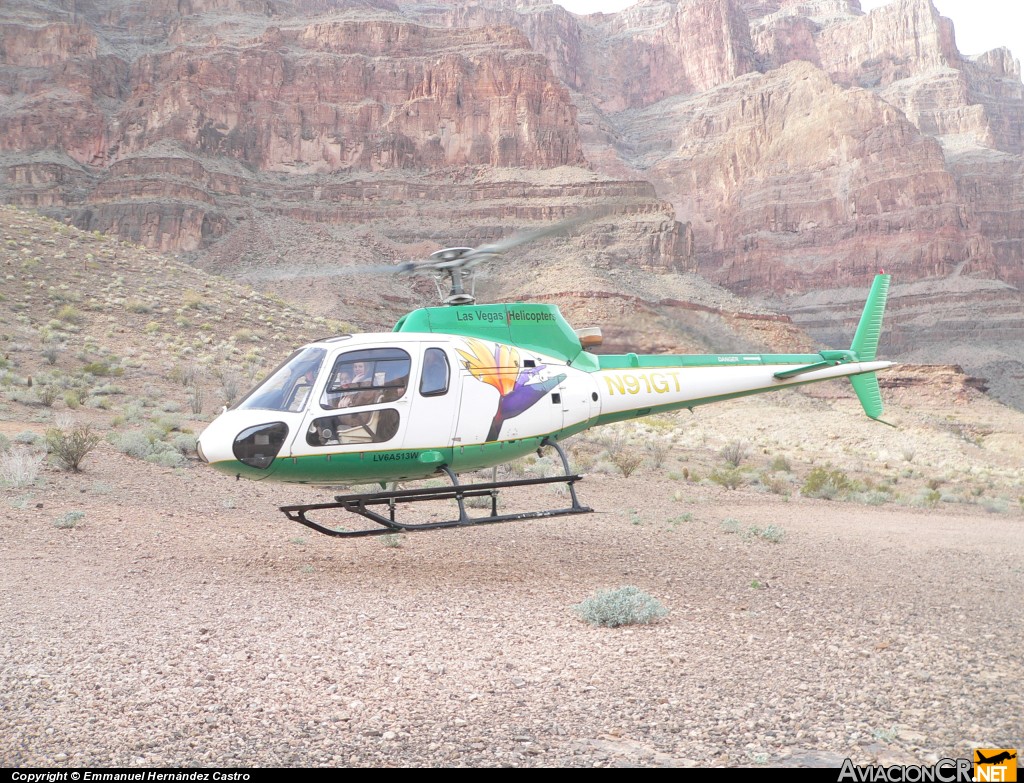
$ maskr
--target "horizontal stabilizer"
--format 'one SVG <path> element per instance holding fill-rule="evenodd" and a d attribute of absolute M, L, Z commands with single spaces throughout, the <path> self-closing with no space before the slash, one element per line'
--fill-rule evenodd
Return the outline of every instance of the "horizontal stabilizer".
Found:
<path fill-rule="evenodd" d="M 822 361 L 807 365 L 781 371 L 774 373 L 774 377 L 778 379 L 785 379 L 846 363 L 857 360 L 855 354 L 851 351 L 827 350 L 820 352 Z"/>
<path fill-rule="evenodd" d="M 774 377 L 778 379 L 785 379 L 810 372 L 835 366 L 836 362 L 824 361 L 774 373 Z"/>

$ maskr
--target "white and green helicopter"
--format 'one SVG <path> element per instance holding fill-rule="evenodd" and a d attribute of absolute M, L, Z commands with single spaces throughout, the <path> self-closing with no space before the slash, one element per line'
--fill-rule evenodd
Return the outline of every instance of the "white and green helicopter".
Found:
<path fill-rule="evenodd" d="M 876 275 L 850 350 L 825 350 L 815 354 L 597 355 L 586 350 L 601 342 L 597 329 L 574 331 L 554 305 L 522 303 L 478 305 L 464 287 L 464 276 L 481 263 L 520 244 L 574 227 L 592 216 L 582 217 L 477 248 L 451 248 L 434 253 L 428 260 L 389 267 L 391 271 L 447 275 L 453 287 L 443 306 L 418 309 L 402 317 L 391 332 L 336 336 L 303 346 L 235 405 L 218 416 L 198 438 L 198 455 L 215 469 L 239 478 L 326 485 L 417 480 L 445 473 L 453 485 L 336 496 L 334 502 L 280 507 L 290 519 L 331 536 L 350 537 L 455 527 L 590 512 L 578 501 L 568 460 L 559 442 L 590 427 L 848 376 L 867 416 L 878 421 L 883 407 L 876 373 L 894 363 L 875 359 L 891 275 Z M 498 465 L 546 447 L 552 447 L 560 456 L 565 475 L 461 485 L 456 474 Z M 496 495 L 503 488 L 565 482 L 573 503 L 566 508 L 499 515 Z M 402 522 L 395 513 L 409 502 L 457 500 L 458 517 L 446 521 Z M 372 520 L 378 526 L 367 530 L 340 530 L 309 519 L 308 512 L 340 508 Z M 471 517 L 464 508 L 467 497 L 491 497 L 490 515 Z"/>

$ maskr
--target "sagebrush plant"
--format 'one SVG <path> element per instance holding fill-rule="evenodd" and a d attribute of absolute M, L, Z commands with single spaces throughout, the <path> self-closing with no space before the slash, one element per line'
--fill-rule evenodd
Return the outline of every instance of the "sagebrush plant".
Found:
<path fill-rule="evenodd" d="M 36 482 L 45 454 L 23 447 L 16 446 L 0 454 L 0 484 L 15 488 L 31 486 Z"/>
<path fill-rule="evenodd" d="M 59 466 L 68 471 L 80 472 L 82 462 L 89 452 L 93 450 L 100 441 L 100 436 L 92 430 L 91 425 L 79 423 L 68 429 L 57 427 L 50 428 L 47 432 L 46 441 L 48 449 Z"/>
<path fill-rule="evenodd" d="M 631 449 L 625 448 L 610 453 L 610 459 L 620 471 L 624 477 L 628 478 L 641 464 L 643 460 L 642 456 Z"/>
<path fill-rule="evenodd" d="M 78 510 L 74 510 L 66 513 L 54 520 L 54 526 L 60 529 L 71 529 L 76 527 L 85 517 L 85 513 Z"/>
<path fill-rule="evenodd" d="M 755 525 L 751 525 L 746 532 L 747 538 L 757 538 L 772 543 L 779 543 L 785 538 L 785 532 L 782 527 L 771 524 L 763 528 L 761 528 Z"/>
<path fill-rule="evenodd" d="M 169 443 L 162 439 L 175 430 L 167 430 L 158 423 L 153 423 L 145 430 L 131 430 L 110 435 L 109 439 L 117 450 L 129 456 L 165 467 L 182 467 L 187 461 L 181 448 L 185 443 Z M 194 438 L 190 437 L 187 442 L 190 449 L 194 446 Z"/>
<path fill-rule="evenodd" d="M 661 468 L 668 456 L 672 447 L 672 442 L 666 439 L 654 437 L 644 445 L 651 461 L 652 466 L 656 469 Z"/>
<path fill-rule="evenodd" d="M 29 430 L 21 431 L 15 436 L 14 441 L 17 444 L 32 446 L 40 446 L 44 443 L 44 439 L 39 434 Z"/>
<path fill-rule="evenodd" d="M 637 624 L 650 624 L 667 614 L 667 609 L 654 597 L 634 586 L 624 586 L 619 588 L 600 590 L 580 603 L 572 607 L 577 616 L 594 626 L 613 627 Z"/>
<path fill-rule="evenodd" d="M 720 453 L 723 460 L 734 469 L 739 467 L 742 462 L 748 456 L 749 450 L 747 444 L 741 441 L 732 441 L 723 448 Z"/>
<path fill-rule="evenodd" d="M 727 518 L 720 524 L 724 533 L 735 534 L 739 533 L 741 526 L 740 522 L 734 518 Z"/>

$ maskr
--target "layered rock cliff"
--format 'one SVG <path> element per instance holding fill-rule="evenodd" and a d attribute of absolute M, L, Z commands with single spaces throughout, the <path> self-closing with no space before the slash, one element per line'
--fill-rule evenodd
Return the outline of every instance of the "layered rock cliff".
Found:
<path fill-rule="evenodd" d="M 576 313 L 612 319 L 622 341 L 635 338 L 663 348 L 723 345 L 735 328 L 696 328 L 693 313 L 724 312 L 697 275 L 788 312 L 817 338 L 831 342 L 847 331 L 870 273 L 881 266 L 897 275 L 889 350 L 919 361 L 953 352 L 971 373 L 998 375 L 992 388 L 1012 397 L 1012 363 L 1024 345 L 1024 92 L 1018 62 L 1004 49 L 967 59 L 957 51 L 955 27 L 926 0 L 899 0 L 865 15 L 856 0 L 644 0 L 620 13 L 578 16 L 543 0 L 80 0 L 5 7 L 0 18 L 0 197 L 103 231 L 110 231 L 317 301 L 322 309 L 343 305 L 369 326 L 428 295 L 424 286 L 399 282 L 385 298 L 363 286 L 322 281 L 341 266 L 421 255 L 443 245 L 483 241 L 599 203 L 615 203 L 614 213 L 578 235 L 525 253 L 535 263 L 483 284 L 491 296 L 557 296 Z M 731 307 L 768 318 L 760 304 L 731 303 Z"/>

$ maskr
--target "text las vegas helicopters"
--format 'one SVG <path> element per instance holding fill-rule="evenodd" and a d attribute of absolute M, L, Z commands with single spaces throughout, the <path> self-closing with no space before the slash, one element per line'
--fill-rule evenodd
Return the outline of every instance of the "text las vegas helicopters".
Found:
<path fill-rule="evenodd" d="M 390 272 L 447 276 L 452 288 L 442 306 L 418 309 L 402 317 L 391 332 L 334 336 L 302 347 L 230 409 L 220 414 L 203 432 L 197 444 L 199 456 L 217 470 L 241 478 L 309 484 L 385 483 L 447 475 L 452 485 L 335 496 L 334 502 L 280 507 L 289 518 L 327 535 L 348 537 L 428 530 L 590 512 L 575 496 L 575 475 L 559 442 L 590 427 L 848 376 L 867 416 L 878 421 L 883 409 L 876 373 L 893 365 L 875 358 L 891 276 L 877 274 L 849 350 L 824 350 L 814 354 L 596 355 L 586 349 L 601 342 L 598 329 L 574 330 L 554 305 L 523 303 L 476 305 L 463 280 L 480 264 L 524 243 L 569 230 L 595 217 L 591 213 L 475 248 L 457 247 L 437 251 L 426 260 L 384 267 Z M 560 455 L 564 475 L 462 485 L 456 475 L 504 463 L 549 446 Z M 502 488 L 566 483 L 572 503 L 567 507 L 499 515 L 496 496 Z M 397 518 L 409 503 L 455 499 L 459 516 L 445 521 L 411 522 Z M 309 512 L 333 509 L 353 512 L 378 524 L 366 530 L 340 530 L 310 519 Z M 466 498 L 491 497 L 490 514 L 473 517 L 466 512 Z"/>

